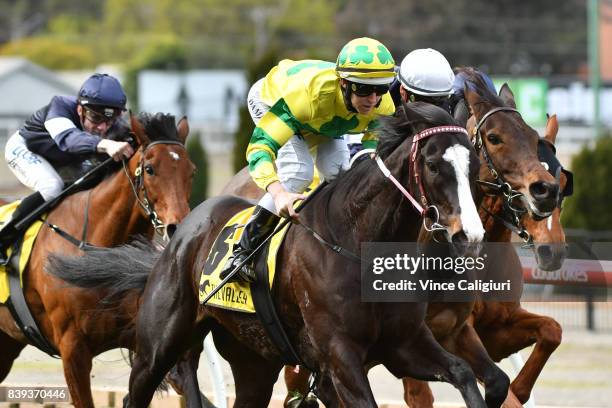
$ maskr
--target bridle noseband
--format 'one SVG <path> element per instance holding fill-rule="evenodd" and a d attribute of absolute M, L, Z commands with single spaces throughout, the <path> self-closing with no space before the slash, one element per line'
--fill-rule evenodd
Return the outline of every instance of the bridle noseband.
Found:
<path fill-rule="evenodd" d="M 166 230 L 166 225 L 160 220 L 154 208 L 154 205 L 150 202 L 144 182 L 144 175 L 143 177 L 145 156 L 146 152 L 152 147 L 159 144 L 170 145 L 179 145 L 185 148 L 182 142 L 174 140 L 158 140 L 141 147 L 142 151 L 139 163 L 134 173 L 134 180 L 130 177 L 125 160 L 122 161 L 124 171 L 127 177 L 135 197 L 138 202 L 151 222 L 156 233 L 165 239 L 167 238 Z M 138 193 L 142 190 L 142 198 L 141 200 Z"/>

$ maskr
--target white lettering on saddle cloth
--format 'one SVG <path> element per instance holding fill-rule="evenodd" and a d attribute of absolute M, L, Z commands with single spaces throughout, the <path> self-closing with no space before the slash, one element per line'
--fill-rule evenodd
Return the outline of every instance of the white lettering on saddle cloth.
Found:
<path fill-rule="evenodd" d="M 200 303 L 216 288 L 221 281 L 219 277 L 221 271 L 232 253 L 234 244 L 240 240 L 244 226 L 252 215 L 254 207 L 250 207 L 238 213 L 227 222 L 216 239 L 208 256 L 200 277 L 199 292 Z M 250 290 L 250 285 L 240 281 L 228 283 L 221 289 L 208 301 L 207 305 L 249 313 L 255 313 Z M 288 225 L 283 231 L 273 236 L 270 242 L 266 263 L 269 271 L 269 283 L 271 287 L 275 275 L 276 255 L 288 227 Z"/>

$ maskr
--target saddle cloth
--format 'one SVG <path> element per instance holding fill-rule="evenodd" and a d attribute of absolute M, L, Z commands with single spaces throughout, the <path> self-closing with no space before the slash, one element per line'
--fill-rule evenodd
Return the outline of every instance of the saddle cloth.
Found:
<path fill-rule="evenodd" d="M 201 303 L 206 297 L 221 281 L 219 274 L 233 251 L 234 243 L 239 242 L 245 225 L 251 216 L 255 207 L 250 207 L 233 216 L 225 225 L 217 237 L 212 247 L 200 277 L 199 292 L 199 299 Z M 249 283 L 239 281 L 228 283 L 208 301 L 207 305 L 248 313 L 255 313 Z M 269 283 L 271 288 L 276 270 L 276 255 L 290 224 L 288 224 L 283 230 L 273 236 L 268 242 L 268 248 L 262 248 L 259 254 L 267 254 L 266 264 L 269 270 Z"/>
<path fill-rule="evenodd" d="M 43 221 L 38 220 L 29 226 L 25 233 L 22 241 L 19 262 L 19 269 L 21 285 L 23 288 L 23 272 L 27 266 L 34 242 L 39 231 L 43 224 Z M 8 277 L 5 265 L 0 265 L 0 304 L 4 304 L 10 295 Z M 12 214 L 16 209 L 20 202 L 19 200 L 0 207 L 0 224 L 3 224 L 10 220 Z M 7 250 L 7 255 L 10 256 L 12 248 Z"/>

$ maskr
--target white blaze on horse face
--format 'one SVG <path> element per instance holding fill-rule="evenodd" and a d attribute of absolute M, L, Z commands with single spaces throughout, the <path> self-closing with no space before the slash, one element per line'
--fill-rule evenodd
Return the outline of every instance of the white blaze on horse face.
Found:
<path fill-rule="evenodd" d="M 553 215 L 550 215 L 548 218 L 547 223 L 547 227 L 549 231 L 552 231 L 552 227 Z"/>
<path fill-rule="evenodd" d="M 464 232 L 467 237 L 469 242 L 482 242 L 484 235 L 484 229 L 476 208 L 472 195 L 469 180 L 469 151 L 466 147 L 459 144 L 455 144 L 447 149 L 442 157 L 446 161 L 450 163 L 454 169 L 458 188 L 457 194 L 459 201 L 460 216 Z"/>
<path fill-rule="evenodd" d="M 178 161 L 180 157 L 176 152 L 169 152 L 171 157 L 172 157 L 173 160 Z"/>

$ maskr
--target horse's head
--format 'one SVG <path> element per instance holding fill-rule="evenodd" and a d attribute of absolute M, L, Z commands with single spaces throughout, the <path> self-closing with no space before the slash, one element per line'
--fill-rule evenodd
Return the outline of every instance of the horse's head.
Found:
<path fill-rule="evenodd" d="M 176 126 L 174 116 L 159 113 L 154 115 L 142 113 L 135 117 L 130 114 L 131 128 L 139 147 L 138 151 L 129 161 L 130 174 L 135 176 L 135 181 L 133 185 L 139 200 L 141 209 L 146 216 L 150 218 L 156 230 L 166 239 L 172 236 L 177 226 L 189 212 L 189 200 L 191 192 L 191 184 L 195 168 L 188 155 L 184 144 L 189 132 L 187 118 L 182 118 Z"/>
<path fill-rule="evenodd" d="M 472 194 L 480 165 L 478 158 L 465 130 L 457 125 L 454 119 L 442 109 L 429 104 L 416 102 L 401 107 L 395 117 L 386 120 L 379 148 L 379 153 L 383 159 L 388 153 L 390 161 L 398 163 L 404 173 L 409 175 L 408 185 L 412 187 L 413 195 L 420 197 L 424 218 L 425 229 L 445 232 L 446 238 L 451 242 L 455 254 L 460 255 L 476 250 L 484 235 L 484 230 L 476 208 Z M 406 139 L 389 154 L 388 151 L 389 137 Z"/>
<path fill-rule="evenodd" d="M 558 128 L 557 118 L 554 114 L 548 120 L 544 135 L 538 142 L 538 156 L 544 166 L 548 171 L 558 181 L 560 193 L 555 207 L 550 216 L 543 220 L 534 220 L 529 217 L 523 217 L 523 225 L 529 234 L 533 243 L 535 255 L 539 268 L 543 270 L 556 270 L 560 268 L 566 256 L 567 250 L 564 231 L 560 222 L 562 202 L 563 198 L 571 195 L 573 191 L 573 180 L 572 173 L 564 169 L 556 157 L 554 145 Z"/>
<path fill-rule="evenodd" d="M 483 163 L 480 173 L 480 179 L 485 182 L 485 191 L 492 191 L 506 195 L 513 208 L 521 207 L 521 203 L 515 202 L 519 197 L 523 207 L 536 219 L 542 219 L 550 216 L 556 205 L 560 185 L 551 174 L 543 167 L 538 158 L 538 133 L 525 123 L 516 109 L 513 95 L 507 84 L 503 85 L 498 96 L 490 90 L 480 75 L 472 69 L 466 67 L 463 72 L 468 73 L 464 91 L 465 98 L 473 115 L 468 122 L 467 127 Z"/>

